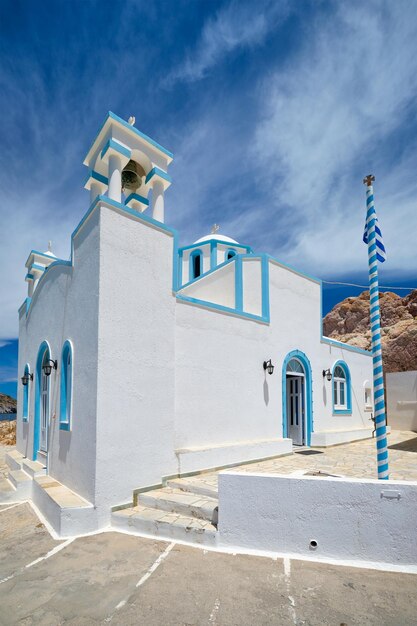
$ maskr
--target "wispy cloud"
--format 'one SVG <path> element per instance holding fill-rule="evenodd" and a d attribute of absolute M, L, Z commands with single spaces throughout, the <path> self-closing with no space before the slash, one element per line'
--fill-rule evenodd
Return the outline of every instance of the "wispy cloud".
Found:
<path fill-rule="evenodd" d="M 338 5 L 336 14 L 314 22 L 296 58 L 265 81 L 261 96 L 265 103 L 256 135 L 254 154 L 259 161 L 264 175 L 271 183 L 271 201 L 285 217 L 276 215 L 276 231 L 289 219 L 294 223 L 284 255 L 288 260 L 323 274 L 355 270 L 367 261 L 361 238 L 364 216 L 364 190 L 361 184 L 361 177 L 370 171 L 377 175 L 376 190 L 381 223 L 384 231 L 391 266 L 400 268 L 417 262 L 414 230 L 408 227 L 415 220 L 417 187 L 415 173 L 417 162 L 414 139 L 410 132 L 403 136 L 407 117 L 416 114 L 417 82 L 417 23 L 404 9 L 404 3 L 377 3 Z M 394 152 L 399 143 L 404 146 L 399 154 Z"/>
<path fill-rule="evenodd" d="M 228 4 L 219 9 L 214 17 L 208 18 L 204 25 L 195 49 L 189 50 L 181 64 L 170 72 L 163 82 L 164 86 L 171 86 L 178 81 L 193 82 L 204 78 L 213 67 L 224 60 L 226 56 L 237 50 L 256 46 L 262 43 L 270 32 L 287 17 L 289 10 L 287 0 L 278 1 L 274 0 L 260 0 L 255 7 L 253 2 L 245 2 L 233 0 Z"/>

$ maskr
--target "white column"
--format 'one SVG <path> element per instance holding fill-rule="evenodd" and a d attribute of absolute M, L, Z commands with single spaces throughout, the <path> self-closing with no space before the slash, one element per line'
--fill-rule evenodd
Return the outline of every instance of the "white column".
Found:
<path fill-rule="evenodd" d="M 108 190 L 108 197 L 113 200 L 119 203 L 121 202 L 121 158 L 117 155 L 110 155 L 108 163 L 109 163 Z"/>
<path fill-rule="evenodd" d="M 152 216 L 154 219 L 163 223 L 164 221 L 164 187 L 162 182 L 158 181 L 154 183 L 152 190 Z"/>
<path fill-rule="evenodd" d="M 92 182 L 90 188 L 90 204 L 92 204 L 97 197 L 99 194 L 100 196 L 101 187 L 100 183 L 96 182 Z"/>

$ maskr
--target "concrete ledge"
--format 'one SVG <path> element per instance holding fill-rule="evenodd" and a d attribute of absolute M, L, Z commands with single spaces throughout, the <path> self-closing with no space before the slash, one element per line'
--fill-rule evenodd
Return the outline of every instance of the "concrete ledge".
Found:
<path fill-rule="evenodd" d="M 292 453 L 292 439 L 274 439 L 272 440 L 248 441 L 235 444 L 226 444 L 218 446 L 213 446 L 195 447 L 175 450 L 179 463 L 179 474 L 182 476 L 190 472 L 211 471 L 236 465 L 248 462 L 260 461 L 275 457 Z"/>
<path fill-rule="evenodd" d="M 10 470 L 18 470 L 22 469 L 22 462 L 26 457 L 15 449 L 13 449 L 5 454 L 5 461 Z"/>
<path fill-rule="evenodd" d="M 95 508 L 91 504 L 63 485 L 49 476 L 38 476 L 33 481 L 32 499 L 34 503 L 58 535 L 63 538 L 91 532 L 98 529 L 98 521 Z"/>
<path fill-rule="evenodd" d="M 332 430 L 315 432 L 311 433 L 311 447 L 326 447 L 346 443 L 352 442 L 373 437 L 372 436 L 373 426 L 365 428 L 361 428 L 350 430 Z"/>

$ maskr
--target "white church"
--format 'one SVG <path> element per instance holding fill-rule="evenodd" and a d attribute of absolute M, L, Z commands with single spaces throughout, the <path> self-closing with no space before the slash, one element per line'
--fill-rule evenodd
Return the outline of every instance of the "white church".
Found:
<path fill-rule="evenodd" d="M 192 244 L 180 246 L 178 234 L 169 224 L 163 205 L 171 180 L 168 170 L 174 155 L 135 127 L 133 117 L 127 122 L 110 112 L 83 161 L 88 171 L 85 187 L 90 193 L 89 208 L 71 235 L 71 260 L 58 259 L 50 252 L 31 251 L 26 263 L 28 294 L 19 311 L 19 379 L 16 451 L 9 455 L 11 496 L 30 497 L 57 532 L 66 535 L 64 509 L 85 509 L 69 518 L 74 531 L 102 528 L 110 523 L 111 511 L 132 501 L 132 493 L 162 486 L 168 479 L 291 453 L 294 446 L 323 447 L 372 436 L 372 360 L 369 352 L 328 339 L 322 335 L 322 282 L 219 232 L 218 227 Z"/>

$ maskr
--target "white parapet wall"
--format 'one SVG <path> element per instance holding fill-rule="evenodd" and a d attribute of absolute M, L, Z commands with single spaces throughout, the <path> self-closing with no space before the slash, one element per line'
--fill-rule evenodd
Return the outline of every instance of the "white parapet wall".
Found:
<path fill-rule="evenodd" d="M 332 560 L 361 565 L 391 566 L 417 571 L 417 544 L 416 540 L 417 500 L 417 483 L 404 481 L 385 481 L 356 479 L 289 476 L 253 473 L 239 473 L 232 470 L 227 470 L 219 474 L 219 546 L 242 550 L 252 550 L 320 560 Z"/>

